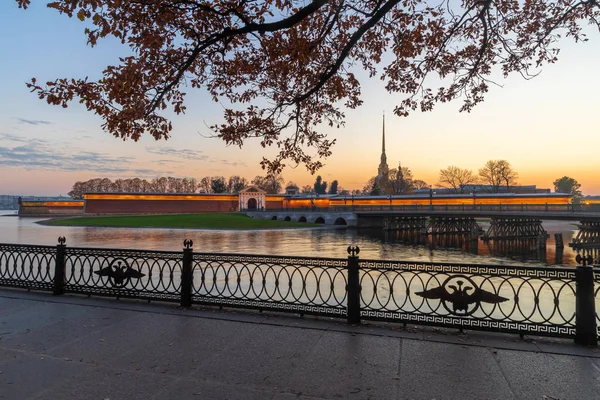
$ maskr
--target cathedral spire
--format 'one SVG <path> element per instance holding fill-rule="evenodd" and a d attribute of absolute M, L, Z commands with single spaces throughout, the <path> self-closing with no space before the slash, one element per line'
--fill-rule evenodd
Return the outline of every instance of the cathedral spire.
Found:
<path fill-rule="evenodd" d="M 385 112 L 383 112 L 383 123 L 382 140 L 382 155 L 385 155 Z"/>
<path fill-rule="evenodd" d="M 380 164 L 378 168 L 378 175 L 379 177 L 383 177 L 386 179 L 388 178 L 389 168 L 387 164 L 387 158 L 385 152 L 385 111 L 383 114 L 383 119 L 382 142 L 382 150 Z"/>

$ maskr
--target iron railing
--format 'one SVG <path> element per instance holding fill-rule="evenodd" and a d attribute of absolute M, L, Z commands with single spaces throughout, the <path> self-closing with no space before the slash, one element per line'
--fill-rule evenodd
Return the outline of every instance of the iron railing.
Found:
<path fill-rule="evenodd" d="M 472 329 L 571 337 L 575 335 L 575 290 L 576 268 L 554 268 L 484 265 L 461 265 L 442 263 L 421 263 L 367 260 L 361 260 L 362 318 Z"/>
<path fill-rule="evenodd" d="M 594 285 L 595 289 L 594 294 L 595 303 L 596 317 L 596 326 L 597 330 L 598 338 L 600 338 L 600 268 L 594 268 Z"/>
<path fill-rule="evenodd" d="M 360 260 L 358 248 L 348 248 L 349 258 L 320 258 L 202 253 L 194 253 L 191 241 L 186 240 L 183 252 L 151 251 L 67 247 L 62 237 L 57 246 L 43 246 L 0 244 L 0 286 L 50 291 L 57 295 L 67 293 L 179 302 L 183 307 L 197 304 L 247 308 L 304 314 L 344 317 L 351 323 L 358 323 L 363 319 L 468 329 L 574 338 L 581 343 L 595 345 L 600 334 L 600 278 L 600 270 L 584 265 L 573 268 L 410 262 L 381 260 Z"/>
<path fill-rule="evenodd" d="M 195 253 L 193 257 L 193 271 L 194 281 L 192 297 L 192 303 L 251 308 L 265 310 L 287 311 L 303 314 L 346 316 L 346 287 L 347 283 L 345 270 L 347 265 L 346 259 L 265 256 Z"/>
<path fill-rule="evenodd" d="M 54 270 L 56 262 L 56 247 L 50 246 L 0 244 L 0 286 L 25 288 L 33 290 L 45 290 L 52 291 L 54 279 Z"/>

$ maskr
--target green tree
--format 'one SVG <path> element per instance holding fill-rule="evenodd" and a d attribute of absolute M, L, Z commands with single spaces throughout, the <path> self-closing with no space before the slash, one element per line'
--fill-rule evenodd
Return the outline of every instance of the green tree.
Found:
<path fill-rule="evenodd" d="M 369 195 L 374 196 L 378 196 L 383 194 L 383 192 L 380 186 L 379 180 L 378 179 L 374 179 L 370 190 L 368 193 Z"/>
<path fill-rule="evenodd" d="M 339 181 L 336 180 L 332 181 L 329 189 L 328 194 L 337 194 L 338 192 L 338 182 Z"/>
<path fill-rule="evenodd" d="M 317 194 L 325 194 L 327 193 L 327 189 L 328 183 L 322 180 L 322 176 L 318 175 L 313 186 L 314 188 L 314 192 Z"/>
<path fill-rule="evenodd" d="M 224 176 L 216 176 L 211 178 L 211 189 L 212 193 L 224 193 L 227 191 L 227 187 Z"/>
<path fill-rule="evenodd" d="M 571 194 L 576 197 L 581 197 L 582 193 L 579 189 L 582 186 L 575 179 L 564 175 L 561 179 L 556 179 L 553 183 L 555 192 L 562 193 Z"/>

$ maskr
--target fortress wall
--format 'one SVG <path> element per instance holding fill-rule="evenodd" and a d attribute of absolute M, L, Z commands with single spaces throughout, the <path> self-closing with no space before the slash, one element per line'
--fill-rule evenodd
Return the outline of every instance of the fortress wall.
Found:
<path fill-rule="evenodd" d="M 237 198 L 234 200 L 169 200 L 164 199 L 156 200 L 124 200 L 112 199 L 108 200 L 94 199 L 86 200 L 85 213 L 92 214 L 140 214 L 181 213 L 226 212 L 237 211 L 239 207 Z"/>
<path fill-rule="evenodd" d="M 25 201 L 20 204 L 18 214 L 23 216 L 46 215 L 75 215 L 82 214 L 84 209 L 84 201 Z"/>

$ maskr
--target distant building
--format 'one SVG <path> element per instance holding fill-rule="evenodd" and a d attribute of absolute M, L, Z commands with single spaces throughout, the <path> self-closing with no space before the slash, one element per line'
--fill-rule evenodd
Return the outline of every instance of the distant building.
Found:
<path fill-rule="evenodd" d="M 581 199 L 581 203 L 587 205 L 600 205 L 600 196 L 586 196 L 582 198 Z"/>
<path fill-rule="evenodd" d="M 288 195 L 298 195 L 300 192 L 299 187 L 295 185 L 290 185 L 285 188 L 285 194 Z"/>
<path fill-rule="evenodd" d="M 494 193 L 495 188 L 493 185 L 475 184 L 468 185 L 461 185 L 461 189 L 457 190 L 450 188 L 433 188 L 432 190 L 437 194 L 454 194 L 458 192 L 463 194 L 478 193 Z M 501 186 L 497 187 L 497 193 L 531 194 L 544 193 L 551 193 L 551 189 L 541 189 L 534 185 L 523 185 L 519 186 Z M 414 191 L 415 194 L 424 193 L 429 193 L 430 189 L 419 189 Z"/>

